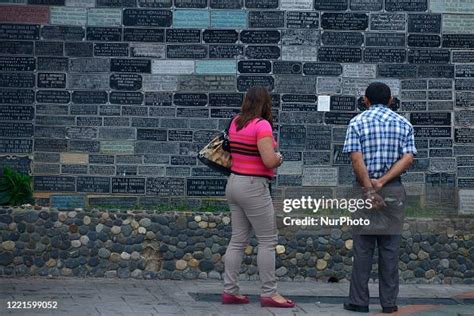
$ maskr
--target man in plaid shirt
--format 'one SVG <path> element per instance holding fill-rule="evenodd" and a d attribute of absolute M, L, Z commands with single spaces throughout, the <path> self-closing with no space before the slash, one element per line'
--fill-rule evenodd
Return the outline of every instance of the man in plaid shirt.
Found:
<path fill-rule="evenodd" d="M 404 203 L 406 194 L 399 177 L 411 166 L 416 151 L 412 125 L 403 117 L 390 110 L 387 106 L 392 103 L 391 89 L 385 84 L 376 82 L 369 85 L 366 90 L 364 99 L 367 110 L 352 119 L 348 127 L 343 152 L 349 153 L 357 180 L 366 198 L 371 199 L 374 206 L 372 209 L 360 211 L 372 220 L 370 225 L 359 230 L 354 229 L 353 238 L 353 249 L 354 257 L 348 304 L 344 304 L 344 309 L 360 312 L 368 312 L 369 298 L 368 284 L 372 266 L 372 258 L 376 243 L 378 247 L 379 259 L 379 289 L 381 305 L 384 313 L 391 313 L 397 311 L 396 301 L 399 287 L 398 266 L 399 250 L 404 214 Z"/>

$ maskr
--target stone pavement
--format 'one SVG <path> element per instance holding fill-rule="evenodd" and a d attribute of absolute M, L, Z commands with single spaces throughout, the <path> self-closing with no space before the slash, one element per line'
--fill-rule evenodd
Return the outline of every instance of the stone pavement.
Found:
<path fill-rule="evenodd" d="M 328 315 L 358 315 L 343 310 L 341 304 L 348 291 L 348 283 L 290 282 L 279 282 L 279 291 L 297 301 L 297 307 L 290 309 L 261 308 L 257 302 L 258 282 L 241 282 L 242 293 L 251 294 L 251 304 L 230 306 L 220 304 L 219 297 L 222 287 L 220 281 L 204 280 L 189 281 L 113 279 L 45 278 L 31 277 L 29 278 L 0 278 L 0 315 L 65 315 L 69 316 L 82 315 L 206 315 Z M 445 315 L 461 316 L 474 315 L 474 285 L 401 285 L 399 299 L 400 312 L 394 315 Z M 7 310 L 7 301 L 57 301 L 58 308 L 46 310 Z M 381 310 L 375 297 L 370 307 L 373 316 L 378 314 Z M 376 297 L 378 292 L 376 284 L 371 284 L 371 294 Z"/>

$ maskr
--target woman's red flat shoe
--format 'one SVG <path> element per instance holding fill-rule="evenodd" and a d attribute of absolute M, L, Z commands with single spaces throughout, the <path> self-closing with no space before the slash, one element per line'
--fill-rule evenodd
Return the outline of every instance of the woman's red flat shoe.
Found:
<path fill-rule="evenodd" d="M 247 304 L 249 303 L 249 299 L 246 295 L 241 298 L 237 296 L 230 294 L 226 293 L 222 293 L 221 297 L 222 303 L 223 304 Z"/>
<path fill-rule="evenodd" d="M 287 299 L 286 302 L 282 303 L 276 301 L 271 297 L 260 297 L 261 306 L 264 307 L 286 308 L 291 308 L 295 306 L 295 303 L 292 301 Z"/>

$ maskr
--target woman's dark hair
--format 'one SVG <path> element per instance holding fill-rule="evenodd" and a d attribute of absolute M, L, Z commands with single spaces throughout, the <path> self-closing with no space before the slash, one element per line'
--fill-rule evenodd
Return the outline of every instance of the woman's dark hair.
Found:
<path fill-rule="evenodd" d="M 379 82 L 374 82 L 369 85 L 365 92 L 365 95 L 372 105 L 373 104 L 378 104 L 389 105 L 390 100 L 391 96 L 391 92 L 390 88 L 386 84 Z"/>
<path fill-rule="evenodd" d="M 246 126 L 251 120 L 257 117 L 267 120 L 273 126 L 272 113 L 272 100 L 270 95 L 266 88 L 262 87 L 251 87 L 246 93 L 241 107 L 241 111 L 235 121 L 236 122 L 237 130 L 239 130 Z"/>

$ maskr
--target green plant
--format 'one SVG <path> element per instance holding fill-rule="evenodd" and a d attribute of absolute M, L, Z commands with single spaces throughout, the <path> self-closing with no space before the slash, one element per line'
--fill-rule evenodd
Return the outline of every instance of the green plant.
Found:
<path fill-rule="evenodd" d="M 3 175 L 0 179 L 0 205 L 14 205 L 14 206 L 32 202 L 33 200 L 32 195 L 31 178 L 29 175 L 23 174 L 12 169 L 6 166 L 3 170 Z"/>

